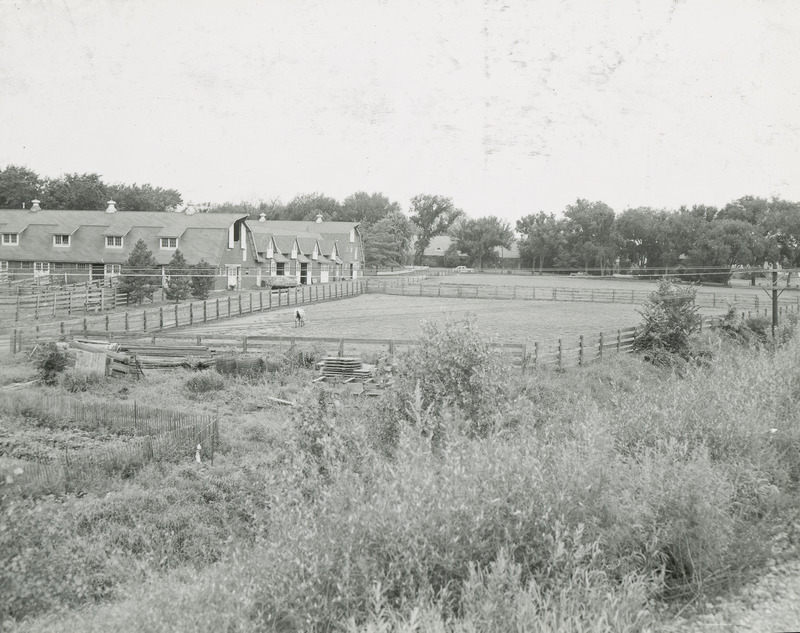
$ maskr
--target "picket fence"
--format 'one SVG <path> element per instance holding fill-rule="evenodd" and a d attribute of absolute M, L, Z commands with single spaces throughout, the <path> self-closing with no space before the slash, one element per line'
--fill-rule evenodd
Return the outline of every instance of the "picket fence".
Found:
<path fill-rule="evenodd" d="M 0 485 L 12 486 L 22 491 L 37 489 L 49 491 L 71 491 L 84 480 L 102 472 L 127 471 L 140 465 L 145 461 L 160 460 L 176 454 L 193 454 L 199 443 L 204 458 L 213 458 L 218 438 L 218 421 L 213 417 L 133 404 L 112 403 L 88 403 L 64 396 L 45 396 L 20 391 L 0 392 L 0 411 L 10 417 L 25 417 L 40 420 L 43 424 L 68 422 L 84 430 L 97 430 L 115 433 L 119 439 L 113 446 L 93 447 L 89 449 L 71 450 L 65 445 L 57 458 L 49 461 L 29 461 L 13 470 L 0 474 Z"/>

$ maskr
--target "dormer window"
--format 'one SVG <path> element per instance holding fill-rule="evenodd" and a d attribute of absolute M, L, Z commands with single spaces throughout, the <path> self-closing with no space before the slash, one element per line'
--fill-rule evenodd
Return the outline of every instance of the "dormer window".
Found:
<path fill-rule="evenodd" d="M 266 254 L 267 259 L 272 259 L 274 256 L 274 251 L 273 247 L 272 242 L 270 242 L 267 247 Z"/>
<path fill-rule="evenodd" d="M 355 229 L 351 229 L 349 239 L 350 243 L 354 243 L 355 241 Z"/>
<path fill-rule="evenodd" d="M 70 234 L 53 234 L 53 240 L 54 246 L 61 247 L 68 247 L 70 244 Z"/>
<path fill-rule="evenodd" d="M 319 252 L 317 247 L 315 244 L 312 254 L 312 259 L 314 260 L 318 260 Z"/>
<path fill-rule="evenodd" d="M 291 257 L 292 259 L 296 259 L 298 253 L 297 246 L 295 243 L 292 248 Z"/>
<path fill-rule="evenodd" d="M 18 237 L 18 233 L 2 233 L 2 245 L 18 245 L 19 241 Z"/>
<path fill-rule="evenodd" d="M 178 238 L 172 237 L 161 237 L 160 240 L 160 245 L 161 249 L 177 249 L 177 244 Z"/>
<path fill-rule="evenodd" d="M 122 248 L 123 244 L 123 236 L 106 236 L 106 248 Z"/>

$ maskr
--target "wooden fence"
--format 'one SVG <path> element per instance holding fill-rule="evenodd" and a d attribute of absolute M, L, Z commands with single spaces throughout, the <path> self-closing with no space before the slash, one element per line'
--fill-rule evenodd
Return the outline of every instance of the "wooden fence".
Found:
<path fill-rule="evenodd" d="M 198 444 L 202 447 L 203 458 L 213 459 L 215 447 L 218 442 L 218 421 L 212 417 L 131 404 L 87 403 L 63 396 L 42 397 L 36 394 L 15 391 L 0 394 L 0 410 L 7 415 L 34 418 L 45 421 L 67 421 L 81 428 L 115 432 L 120 440 L 113 445 L 81 450 L 71 450 L 65 445 L 57 458 L 50 461 L 30 461 L 0 476 L 0 485 L 16 486 L 18 490 L 66 491 L 73 490 L 82 481 L 102 473 L 119 472 L 124 473 L 146 461 L 164 459 L 172 455 L 194 453 Z"/>
<path fill-rule="evenodd" d="M 0 295 L 0 314 L 5 319 L 11 319 L 15 322 L 65 315 L 89 314 L 127 306 L 127 295 L 111 287 L 86 284 L 67 290 L 40 291 L 35 293 L 21 293 L 14 295 Z"/>
<path fill-rule="evenodd" d="M 361 295 L 365 290 L 366 282 L 360 279 L 326 284 L 305 285 L 286 289 L 230 294 L 225 297 L 201 301 L 196 301 L 95 316 L 84 316 L 81 320 L 53 322 L 26 329 L 18 328 L 12 332 L 9 338 L 9 348 L 12 354 L 22 350 L 24 345 L 31 345 L 39 338 L 50 338 L 90 331 L 101 331 L 120 336 L 135 334 L 157 332 L 179 327 L 196 325 L 266 311 L 277 308 L 343 299 Z"/>
<path fill-rule="evenodd" d="M 367 283 L 367 292 L 395 295 L 452 298 L 509 300 L 584 302 L 632 304 L 642 304 L 648 300 L 653 290 L 593 288 L 582 288 L 456 284 L 426 284 L 420 280 L 404 277 L 390 280 L 370 278 Z M 740 310 L 753 310 L 758 311 L 771 304 L 771 299 L 765 295 L 761 296 L 755 293 L 734 293 L 696 292 L 695 303 L 696 307 L 723 310 L 731 305 Z M 778 300 L 781 306 L 800 305 L 800 295 L 792 297 Z"/>

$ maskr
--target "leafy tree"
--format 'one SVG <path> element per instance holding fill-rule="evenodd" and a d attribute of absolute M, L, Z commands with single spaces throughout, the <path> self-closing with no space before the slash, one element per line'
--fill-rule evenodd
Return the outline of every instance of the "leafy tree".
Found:
<path fill-rule="evenodd" d="M 457 249 L 467 254 L 471 262 L 482 268 L 485 261 L 489 261 L 497 257 L 494 248 L 501 246 L 509 249 L 513 240 L 513 233 L 508 223 L 494 216 L 475 219 L 463 219 L 455 224 L 452 230 L 455 245 Z"/>
<path fill-rule="evenodd" d="M 140 304 L 146 299 L 152 299 L 153 294 L 160 284 L 159 267 L 152 253 L 147 247 L 144 241 L 140 239 L 135 245 L 128 259 L 121 267 L 121 275 L 120 290 L 128 294 L 128 303 Z"/>
<path fill-rule="evenodd" d="M 454 243 L 452 243 L 445 252 L 442 259 L 443 266 L 447 268 L 454 268 L 461 265 L 462 255 Z"/>
<path fill-rule="evenodd" d="M 759 265 L 763 262 L 766 244 L 764 236 L 750 223 L 738 220 L 716 220 L 705 225 L 695 236 L 694 246 L 688 251 L 688 267 L 700 269 L 690 278 L 703 281 L 727 283 L 732 273 L 732 267 Z"/>
<path fill-rule="evenodd" d="M 319 193 L 314 193 L 310 194 L 302 194 L 297 196 L 288 203 L 283 210 L 284 220 L 300 221 L 301 220 L 315 220 L 318 214 L 322 214 L 323 220 L 330 221 L 339 216 L 340 210 L 340 206 L 338 201 Z"/>
<path fill-rule="evenodd" d="M 9 165 L 0 171 L 0 208 L 21 209 L 24 203 L 26 208 L 30 206 L 32 200 L 39 198 L 43 183 L 37 173 L 25 167 L 13 165 Z"/>
<path fill-rule="evenodd" d="M 42 207 L 50 209 L 91 210 L 104 210 L 110 197 L 108 187 L 97 173 L 88 173 L 82 174 L 72 173 L 53 179 L 47 179 L 44 184 L 42 198 Z"/>
<path fill-rule="evenodd" d="M 415 231 L 415 227 L 400 210 L 389 212 L 386 217 L 367 227 L 363 234 L 366 266 L 381 267 L 404 265 L 407 260 L 411 241 Z"/>
<path fill-rule="evenodd" d="M 176 250 L 173 255 L 167 267 L 167 274 L 169 278 L 165 292 L 166 300 L 178 302 L 184 300 L 189 296 L 191 285 L 190 275 L 191 271 L 185 259 L 180 250 Z"/>
<path fill-rule="evenodd" d="M 192 296 L 198 299 L 207 299 L 211 291 L 214 287 L 215 281 L 214 275 L 215 269 L 202 258 L 199 263 L 193 267 L 190 282 L 190 287 Z"/>
<path fill-rule="evenodd" d="M 411 220 L 418 228 L 417 240 L 415 247 L 415 263 L 422 263 L 424 252 L 430 243 L 433 237 L 446 234 L 458 218 L 463 216 L 463 211 L 455 207 L 451 199 L 443 196 L 425 194 L 421 194 L 411 198 Z"/>
<path fill-rule="evenodd" d="M 618 250 L 618 239 L 615 230 L 615 215 L 613 210 L 603 202 L 593 202 L 583 199 L 578 199 L 574 205 L 568 205 L 564 214 L 567 220 L 567 239 L 573 256 L 583 263 L 587 273 L 591 264 L 598 263 L 603 275 L 616 257 Z"/>
<path fill-rule="evenodd" d="M 761 225 L 768 214 L 770 205 L 768 200 L 761 198 L 750 196 L 746 196 L 729 203 L 718 212 L 714 219 L 717 220 L 736 220 L 746 222 L 755 225 Z"/>
<path fill-rule="evenodd" d="M 520 254 L 523 260 L 530 261 L 534 267 L 538 258 L 540 276 L 545 260 L 553 256 L 564 246 L 563 223 L 557 221 L 554 215 L 540 212 L 536 214 L 530 214 L 517 221 L 515 230 L 522 235 L 519 245 Z"/>
<path fill-rule="evenodd" d="M 402 213 L 400 205 L 396 202 L 390 201 L 388 197 L 381 193 L 368 194 L 364 192 L 357 192 L 347 197 L 342 203 L 334 219 L 338 221 L 360 222 L 362 232 L 368 230 L 371 226 L 393 214 Z"/>
<path fill-rule="evenodd" d="M 121 211 L 138 211 L 163 212 L 174 209 L 182 204 L 181 194 L 176 189 L 165 189 L 148 184 L 136 185 L 115 184 L 107 187 L 108 195 L 117 202 L 116 207 Z"/>

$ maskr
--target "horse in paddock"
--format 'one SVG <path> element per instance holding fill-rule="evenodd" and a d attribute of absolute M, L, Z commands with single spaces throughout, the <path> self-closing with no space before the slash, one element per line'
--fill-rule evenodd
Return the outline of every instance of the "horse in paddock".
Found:
<path fill-rule="evenodd" d="M 301 327 L 305 326 L 305 312 L 303 308 L 297 308 L 295 312 L 295 327 Z"/>

